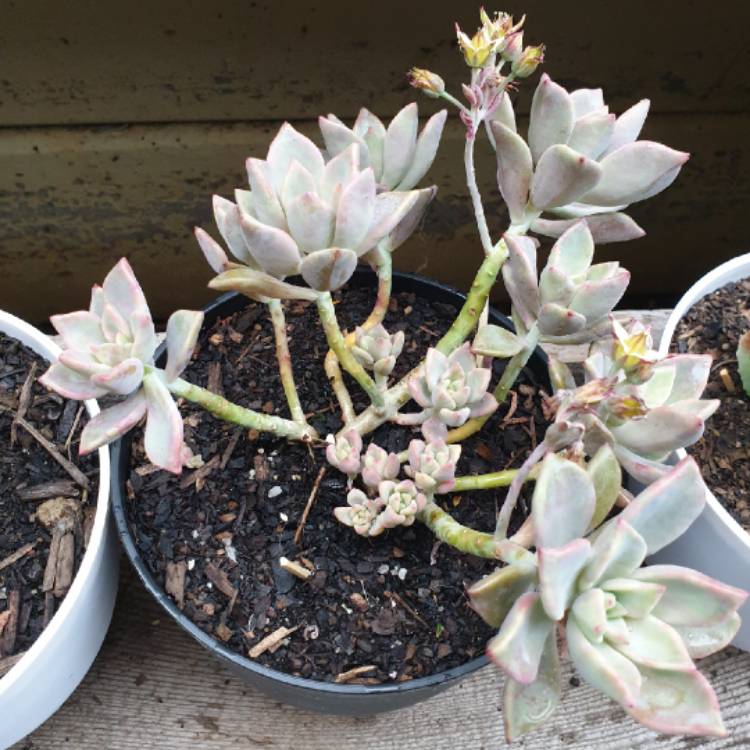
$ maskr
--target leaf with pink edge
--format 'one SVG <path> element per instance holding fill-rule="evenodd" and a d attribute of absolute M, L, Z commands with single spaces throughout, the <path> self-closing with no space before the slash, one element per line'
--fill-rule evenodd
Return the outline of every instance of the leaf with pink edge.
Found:
<path fill-rule="evenodd" d="M 335 212 L 317 194 L 309 192 L 301 195 L 287 206 L 287 218 L 289 230 L 299 249 L 304 253 L 308 253 L 330 247 L 333 236 L 335 221 Z"/>
<path fill-rule="evenodd" d="M 508 249 L 508 259 L 502 269 L 503 278 L 511 298 L 515 310 L 521 318 L 524 324 L 528 328 L 534 323 L 539 311 L 539 293 L 537 277 L 537 256 L 535 243 L 531 238 L 511 235 L 507 233 L 502 237 Z"/>
<path fill-rule="evenodd" d="M 603 92 L 602 88 L 592 89 L 582 88 L 572 91 L 569 95 L 574 108 L 574 114 L 576 119 L 580 118 L 595 112 L 606 112 L 609 110 L 604 103 Z"/>
<path fill-rule="evenodd" d="M 542 305 L 539 311 L 538 321 L 540 333 L 544 336 L 568 336 L 583 331 L 586 327 L 586 318 L 582 315 L 574 311 L 555 303 L 549 303 Z"/>
<path fill-rule="evenodd" d="M 623 519 L 622 514 L 603 526 L 593 544 L 593 556 L 582 572 L 578 582 L 579 589 L 584 590 L 597 585 L 601 582 L 614 578 L 629 577 L 643 562 L 647 553 L 646 543 L 641 535 Z"/>
<path fill-rule="evenodd" d="M 371 165 L 378 180 L 382 177 L 383 169 L 383 156 L 386 129 L 381 120 L 363 106 L 359 112 L 352 129 L 355 134 L 365 142 L 369 163 L 361 163 L 361 169 Z"/>
<path fill-rule="evenodd" d="M 643 99 L 621 114 L 617 119 L 605 155 L 610 153 L 627 144 L 635 142 L 639 135 L 645 122 L 650 106 L 650 100 Z"/>
<path fill-rule="evenodd" d="M 312 253 L 304 257 L 300 267 L 300 272 L 305 281 L 314 289 L 321 291 L 334 291 L 344 285 L 351 277 L 357 265 L 357 256 L 351 249 L 329 248 Z"/>
<path fill-rule="evenodd" d="M 602 169 L 599 164 L 565 145 L 558 144 L 547 149 L 539 160 L 532 179 L 530 191 L 531 202 L 538 210 L 546 210 L 565 205 L 575 201 L 591 191 L 600 181 Z"/>
<path fill-rule="evenodd" d="M 296 161 L 309 172 L 310 172 L 316 181 L 321 178 L 325 165 L 323 157 L 317 146 L 308 138 L 300 133 L 288 123 L 285 122 L 280 129 L 270 145 L 266 160 L 268 167 L 268 175 L 275 191 L 278 195 L 283 187 L 283 183 L 292 162 Z"/>
<path fill-rule="evenodd" d="M 103 410 L 87 422 L 81 434 L 79 450 L 82 456 L 92 452 L 102 446 L 110 443 L 124 435 L 142 419 L 146 412 L 146 399 L 143 390 L 139 390 L 126 399 Z"/>
<path fill-rule="evenodd" d="M 648 615 L 642 618 L 625 618 L 629 633 L 628 642 L 616 644 L 615 648 L 640 667 L 669 670 L 687 671 L 695 667 L 680 635 L 669 625 L 653 615 Z"/>
<path fill-rule="evenodd" d="M 665 591 L 665 586 L 659 584 L 637 580 L 637 570 L 631 578 L 613 578 L 603 582 L 601 586 L 603 590 L 613 593 L 616 597 L 618 602 L 626 611 L 627 618 L 641 618 L 649 615 L 662 597 Z"/>
<path fill-rule="evenodd" d="M 512 130 L 498 122 L 491 122 L 491 127 L 496 149 L 498 186 L 509 211 L 511 221 L 515 223 L 522 223 L 525 213 L 533 171 L 533 166 L 531 153 L 525 141 Z"/>
<path fill-rule="evenodd" d="M 372 169 L 368 168 L 355 177 L 343 190 L 338 204 L 333 242 L 334 246 L 350 249 L 356 251 L 360 246 L 372 223 L 375 209 L 376 185 Z"/>
<path fill-rule="evenodd" d="M 397 186 L 405 175 L 415 155 L 418 123 L 418 109 L 416 103 L 412 102 L 399 111 L 391 121 L 386 131 L 384 146 L 382 184 L 391 189 Z"/>
<path fill-rule="evenodd" d="M 576 120 L 570 137 L 566 145 L 589 158 L 596 159 L 604 152 L 610 141 L 615 128 L 616 115 L 603 112 L 592 112 Z"/>
<path fill-rule="evenodd" d="M 447 110 L 441 110 L 428 120 L 417 139 L 416 146 L 410 165 L 397 186 L 397 190 L 409 190 L 415 187 L 431 167 L 436 155 L 447 116 Z"/>
<path fill-rule="evenodd" d="M 199 227 L 195 227 L 194 232 L 196 239 L 207 262 L 214 272 L 218 274 L 229 268 L 229 260 L 223 249 L 209 234 Z"/>
<path fill-rule="evenodd" d="M 90 346 L 105 343 L 105 339 L 101 329 L 100 320 L 98 316 L 88 311 L 77 311 L 70 313 L 50 316 L 50 322 L 61 337 L 64 348 L 88 351 Z"/>
<path fill-rule="evenodd" d="M 358 145 L 357 156 L 359 165 L 362 169 L 370 166 L 368 155 L 368 149 L 363 139 L 330 115 L 326 117 L 319 117 L 318 122 L 329 157 L 335 157 L 345 151 L 353 144 Z"/>
<path fill-rule="evenodd" d="M 128 358 L 111 368 L 105 372 L 94 375 L 90 378 L 93 384 L 102 388 L 111 393 L 119 395 L 128 395 L 138 388 L 143 380 L 144 368 L 142 361 L 135 358 Z"/>
<path fill-rule="evenodd" d="M 741 617 L 738 612 L 732 611 L 722 620 L 714 624 L 703 626 L 688 626 L 672 625 L 683 640 L 691 657 L 695 659 L 703 658 L 719 651 L 729 645 L 739 631 L 741 624 Z"/>
<path fill-rule="evenodd" d="M 152 373 L 143 378 L 143 390 L 147 403 L 147 420 L 144 435 L 144 448 L 147 456 L 152 463 L 159 467 L 176 474 L 182 473 L 183 424 L 182 419 L 175 403 L 165 384 L 157 373 Z"/>
<path fill-rule="evenodd" d="M 204 318 L 203 311 L 178 310 L 171 315 L 167 322 L 166 335 L 167 350 L 168 356 L 165 371 L 167 381 L 170 382 L 180 375 L 189 362 L 196 344 Z"/>
<path fill-rule="evenodd" d="M 539 573 L 539 589 L 545 611 L 550 618 L 554 620 L 562 619 L 574 596 L 577 578 L 581 570 L 591 556 L 591 545 L 588 540 L 579 538 L 573 540 L 566 545 L 554 548 L 542 547 L 537 550 Z"/>
<path fill-rule="evenodd" d="M 437 193 L 437 188 L 433 186 L 427 188 L 418 190 L 416 200 L 412 203 L 410 208 L 396 225 L 388 234 L 384 241 L 386 242 L 386 248 L 389 252 L 393 252 L 410 237 L 420 224 L 423 218 L 426 209 Z"/>
<path fill-rule="evenodd" d="M 48 369 L 38 380 L 41 384 L 66 398 L 77 400 L 83 400 L 102 397 L 106 393 L 104 389 L 93 384 L 88 377 L 80 374 L 58 362 L 51 365 Z"/>
<path fill-rule="evenodd" d="M 475 583 L 466 590 L 472 607 L 488 625 L 499 629 L 517 599 L 531 589 L 535 582 L 536 572 L 533 566 L 526 566 L 513 564 L 498 568 Z"/>
<path fill-rule="evenodd" d="M 263 223 L 281 229 L 286 229 L 286 222 L 284 212 L 271 180 L 269 167 L 266 161 L 251 157 L 246 160 L 246 167 L 252 198 L 253 207 L 256 218 Z"/>
<path fill-rule="evenodd" d="M 616 441 L 637 454 L 667 455 L 673 451 L 693 444 L 702 436 L 704 429 L 704 419 L 697 415 L 683 412 L 670 406 L 660 406 L 651 410 L 641 419 L 628 421 L 611 429 Z"/>
<path fill-rule="evenodd" d="M 585 217 L 585 220 L 592 234 L 594 242 L 599 245 L 615 242 L 622 242 L 640 238 L 645 235 L 645 231 L 628 215 L 620 212 L 614 212 Z M 554 220 L 539 218 L 531 224 L 531 230 L 539 234 L 550 237 L 558 237 L 579 220 L 577 219 L 564 219 Z"/>
<path fill-rule="evenodd" d="M 233 256 L 242 263 L 254 268 L 259 266 L 248 250 L 240 222 L 240 210 L 236 204 L 217 195 L 213 195 L 213 208 L 215 221 L 219 232 Z"/>
<path fill-rule="evenodd" d="M 547 74 L 543 74 L 534 93 L 531 107 L 528 140 L 535 162 L 539 161 L 542 155 L 547 149 L 555 144 L 566 144 L 573 128 L 574 120 L 573 103 L 569 94 L 563 87 L 553 82 Z"/>
<path fill-rule="evenodd" d="M 621 299 L 630 281 L 630 272 L 625 269 L 620 269 L 606 278 L 595 280 L 585 281 L 578 286 L 569 304 L 569 308 L 586 317 L 587 324 L 591 325 L 612 311 Z"/>

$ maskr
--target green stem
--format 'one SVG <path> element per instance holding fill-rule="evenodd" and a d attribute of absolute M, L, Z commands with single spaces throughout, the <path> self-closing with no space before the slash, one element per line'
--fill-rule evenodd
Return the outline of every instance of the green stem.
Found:
<path fill-rule="evenodd" d="M 293 421 L 305 426 L 307 422 L 304 414 L 296 387 L 293 371 L 286 330 L 286 322 L 283 307 L 281 301 L 277 299 L 269 299 L 268 304 L 274 331 L 276 346 L 276 353 L 279 369 L 280 378 Z"/>
<path fill-rule="evenodd" d="M 513 469 L 478 475 L 469 475 L 460 477 L 456 477 L 454 486 L 450 492 L 461 492 L 475 490 L 483 490 L 509 486 L 518 471 L 514 469 Z"/>
<path fill-rule="evenodd" d="M 248 429 L 255 429 L 262 432 L 270 432 L 279 436 L 308 442 L 318 437 L 312 426 L 300 424 L 294 421 L 253 411 L 231 402 L 226 399 L 199 386 L 190 383 L 180 378 L 165 384 L 172 394 L 202 406 L 206 410 L 222 420 L 234 423 Z"/>
<path fill-rule="evenodd" d="M 427 506 L 418 514 L 418 519 L 428 527 L 439 540 L 462 552 L 485 558 L 502 560 L 507 563 L 528 559 L 531 553 L 507 540 L 497 540 L 490 534 L 474 530 L 459 523 L 433 501 L 428 499 Z"/>
<path fill-rule="evenodd" d="M 348 346 L 337 320 L 332 298 L 329 292 L 321 292 L 317 299 L 317 303 L 319 314 L 329 345 L 344 368 L 359 384 L 368 395 L 375 410 L 380 412 L 384 411 L 384 396 L 373 380 L 354 356 Z"/>

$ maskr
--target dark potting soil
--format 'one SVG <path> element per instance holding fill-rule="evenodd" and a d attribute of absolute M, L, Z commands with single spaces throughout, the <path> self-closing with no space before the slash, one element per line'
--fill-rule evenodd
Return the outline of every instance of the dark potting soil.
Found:
<path fill-rule="evenodd" d="M 704 397 L 721 399 L 721 404 L 717 411 L 707 422 L 703 439 L 687 450 L 699 460 L 707 483 L 717 498 L 746 531 L 750 532 L 750 445 L 747 438 L 750 433 L 750 400 L 743 390 L 737 368 L 736 351 L 739 339 L 745 331 L 750 330 L 750 279 L 729 284 L 703 298 L 692 307 L 678 325 L 672 347 L 675 351 L 711 354 L 714 360 L 708 385 Z M 731 390 L 727 388 L 721 375 L 722 369 L 731 382 Z"/>
<path fill-rule="evenodd" d="M 50 621 L 66 594 L 80 565 L 96 510 L 98 467 L 96 455 L 78 458 L 79 432 L 87 420 L 84 406 L 51 393 L 35 381 L 48 368 L 48 362 L 15 339 L 0 334 L 0 676 L 5 673 L 34 642 Z M 67 465 L 67 470 L 53 457 L 52 452 Z"/>
<path fill-rule="evenodd" d="M 481 654 L 493 632 L 468 606 L 464 588 L 494 568 L 493 562 L 458 553 L 441 543 L 421 524 L 393 529 L 375 538 L 363 538 L 334 520 L 333 507 L 345 504 L 346 477 L 326 464 L 323 448 L 291 443 L 223 423 L 189 404 L 181 404 L 188 444 L 205 461 L 203 467 L 176 477 L 148 466 L 139 433 L 132 443 L 132 469 L 127 484 L 129 517 L 136 543 L 153 574 L 193 623 L 245 656 L 268 635 L 288 633 L 280 645 L 254 657 L 262 664 L 295 675 L 328 681 L 353 668 L 368 666 L 347 682 L 379 683 L 420 677 L 457 666 Z M 276 368 L 273 333 L 264 306 L 249 302 L 244 310 L 205 330 L 185 377 L 248 407 L 288 416 Z M 508 405 L 501 407 L 481 432 L 464 443 L 458 474 L 482 473 L 519 465 L 545 428 L 540 395 L 525 375 Z M 313 305 L 294 303 L 286 306 L 290 343 L 298 388 L 309 419 L 323 437 L 340 429 L 337 406 L 321 365 L 328 348 Z M 407 340 L 394 377 L 405 375 L 448 327 L 457 313 L 453 306 L 428 302 L 407 293 L 393 297 L 385 325 L 391 331 L 405 329 Z M 438 502 L 460 522 L 491 532 L 505 489 L 440 496 Z M 351 328 L 367 316 L 374 301 L 372 290 L 351 289 L 337 309 L 342 327 Z M 417 433 L 408 428 L 384 425 L 372 435 L 378 444 L 394 451 L 403 450 Z M 327 466 L 298 544 L 293 539 L 306 504 L 322 468 Z M 277 564 L 282 555 L 315 572 L 308 580 L 300 580 Z M 525 506 L 514 519 L 514 530 L 525 517 Z M 357 386 L 349 381 L 350 393 L 358 394 Z"/>

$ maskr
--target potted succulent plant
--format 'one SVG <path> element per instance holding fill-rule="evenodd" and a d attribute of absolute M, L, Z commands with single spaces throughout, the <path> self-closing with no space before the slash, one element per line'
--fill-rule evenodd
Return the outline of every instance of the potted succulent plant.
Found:
<path fill-rule="evenodd" d="M 0 467 L 2 521 L 0 539 L 0 714 L 0 747 L 7 748 L 40 725 L 67 699 L 87 672 L 100 647 L 111 618 L 117 587 L 117 544 L 109 508 L 109 456 L 106 448 L 81 463 L 75 454 L 80 425 L 100 412 L 95 400 L 80 404 L 49 393 L 35 378 L 62 352 L 55 342 L 32 326 L 6 312 L 0 313 Z M 89 395 L 76 392 L 76 398 Z"/>
<path fill-rule="evenodd" d="M 721 404 L 704 439 L 690 449 L 704 467 L 710 492 L 704 511 L 687 533 L 657 555 L 657 560 L 688 565 L 705 573 L 722 576 L 726 581 L 740 587 L 750 588 L 750 491 L 745 479 L 750 466 L 742 438 L 745 422 L 750 411 L 750 400 L 747 393 L 750 382 L 747 358 L 747 313 L 750 270 L 750 255 L 743 255 L 725 262 L 698 280 L 682 297 L 668 319 L 660 345 L 660 354 L 667 355 L 673 349 L 698 362 L 702 355 L 710 354 L 719 361 L 714 367 L 704 369 L 702 375 L 712 396 L 721 399 Z M 750 649 L 750 628 L 745 620 L 732 643 L 746 650 Z M 745 604 L 744 614 L 749 614 Z"/>
<path fill-rule="evenodd" d="M 503 710 L 507 736 L 515 739 L 551 715 L 559 701 L 559 639 L 582 676 L 645 725 L 666 733 L 723 735 L 716 696 L 692 660 L 721 648 L 735 635 L 746 593 L 686 568 L 643 565 L 645 558 L 679 537 L 702 511 L 708 494 L 693 458 L 668 466 L 668 454 L 697 440 L 715 403 L 701 400 L 702 374 L 679 357 L 660 358 L 648 349 L 648 331 L 613 323 L 609 315 L 625 291 L 630 275 L 615 262 L 592 264 L 596 243 L 634 239 L 644 233 L 622 210 L 663 190 L 674 180 L 688 155 L 638 137 L 649 106 L 644 100 L 616 119 L 596 89 L 567 91 L 544 74 L 533 96 L 527 138 L 518 133 L 509 92 L 538 68 L 543 48 L 523 46 L 521 21 L 481 12 L 481 27 L 471 39 L 458 29 L 458 42 L 471 74 L 460 102 L 430 70 L 413 69 L 411 84 L 455 107 L 466 130 L 465 173 L 484 256 L 468 295 L 458 302 L 391 273 L 391 254 L 415 229 L 436 188 L 416 188 L 434 158 L 447 112 L 434 114 L 419 135 L 416 105 L 405 107 L 387 126 L 365 109 L 351 128 L 332 115 L 320 119 L 324 150 L 286 123 L 271 144 L 266 158 L 246 162 L 251 191 L 237 190 L 233 201 L 214 197 L 216 225 L 234 259 L 203 229 L 195 234 L 215 275 L 210 288 L 243 294 L 221 298 L 204 313 L 177 310 L 166 324 L 166 355 L 158 357 L 148 305 L 127 260 L 117 264 L 86 311 L 63 319 L 79 336 L 46 384 L 61 391 L 67 382 L 98 387 L 119 398 L 85 428 L 80 447 L 87 452 L 134 431 L 134 438 L 117 443 L 114 507 L 126 551 L 169 615 L 251 681 L 289 702 L 324 710 L 365 714 L 418 701 L 482 664 L 481 650 L 507 674 Z M 497 163 L 499 187 L 511 217 L 505 233 L 492 237 L 474 172 L 475 146 L 484 126 Z M 549 362 L 552 394 L 526 368 L 539 343 L 592 343 L 581 386 L 561 362 Z M 513 332 L 489 313 L 487 296 L 501 273 L 512 302 Z M 531 233 L 556 239 L 541 274 Z M 622 468 L 649 483 L 636 498 L 622 488 Z M 354 273 L 361 259 L 375 274 Z"/>

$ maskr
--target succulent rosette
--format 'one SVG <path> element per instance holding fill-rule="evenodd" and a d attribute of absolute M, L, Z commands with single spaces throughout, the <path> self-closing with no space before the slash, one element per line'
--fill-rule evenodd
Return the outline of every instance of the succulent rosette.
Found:
<path fill-rule="evenodd" d="M 183 423 L 167 385 L 181 374 L 189 361 L 203 321 L 203 313 L 183 310 L 173 313 L 167 324 L 168 363 L 164 371 L 154 369 L 154 354 L 158 343 L 152 318 L 143 292 L 127 260 L 123 258 L 107 276 L 102 285 L 93 287 L 89 310 L 51 316 L 51 322 L 61 339 L 62 353 L 40 379 L 44 385 L 65 397 L 79 400 L 112 396 L 126 398 L 102 411 L 87 423 L 81 435 L 80 452 L 86 454 L 120 437 L 146 416 L 144 443 L 147 456 L 156 465 L 176 473 L 181 471 L 183 456 Z"/>
<path fill-rule="evenodd" d="M 455 476 L 456 466 L 461 453 L 461 445 L 447 445 L 444 440 L 437 440 L 426 443 L 421 440 L 413 440 L 409 442 L 408 455 L 409 464 L 405 468 L 406 473 L 413 479 L 418 489 L 428 495 L 442 494 L 450 491 L 455 484 Z"/>
<path fill-rule="evenodd" d="M 513 305 L 513 315 L 520 329 L 529 330 L 536 323 L 543 341 L 552 341 L 574 337 L 583 341 L 590 340 L 599 334 L 595 329 L 598 323 L 607 322 L 607 317 L 623 295 L 631 275 L 616 262 L 593 264 L 594 244 L 591 232 L 585 221 L 579 220 L 562 234 L 552 248 L 547 264 L 537 279 L 536 243 L 533 239 L 506 234 L 504 238 L 509 251 L 509 258 L 503 268 L 503 277 Z"/>
<path fill-rule="evenodd" d="M 384 529 L 399 526 L 411 526 L 416 519 L 416 515 L 425 507 L 427 501 L 425 496 L 410 479 L 399 482 L 386 480 L 381 482 L 378 488 L 378 493 L 383 509 L 375 521 L 370 535 L 375 535 Z"/>
<path fill-rule="evenodd" d="M 444 439 L 449 427 L 461 427 L 469 418 L 484 416 L 492 413 L 498 405 L 493 395 L 487 391 L 491 377 L 491 369 L 478 366 L 477 360 L 471 350 L 470 344 L 466 343 L 447 356 L 433 348 L 429 349 L 421 372 L 410 378 L 408 385 L 410 395 L 424 409 L 420 416 L 423 434 L 428 441 Z"/>
<path fill-rule="evenodd" d="M 285 283 L 286 277 L 298 274 L 316 291 L 328 291 L 341 288 L 352 275 L 359 259 L 392 234 L 402 242 L 415 228 L 424 209 L 435 194 L 432 188 L 379 193 L 373 167 L 361 165 L 360 144 L 353 143 L 335 154 L 327 164 L 321 149 L 286 122 L 271 144 L 266 159 L 249 158 L 246 163 L 250 190 L 235 190 L 236 203 L 214 196 L 214 215 L 219 232 L 238 263 L 230 262 L 220 245 L 201 229 L 196 229 L 196 237 L 209 263 L 218 276 L 209 283 L 212 288 L 238 290 L 256 299 L 277 298 L 314 299 L 312 290 Z"/>
<path fill-rule="evenodd" d="M 602 503 L 610 504 L 613 482 L 602 480 L 601 469 L 586 468 L 551 453 L 544 461 L 533 495 L 532 512 L 536 557 L 502 568 L 474 585 L 469 592 L 474 607 L 488 623 L 501 628 L 488 645 L 488 657 L 506 673 L 504 716 L 508 740 L 527 732 L 552 714 L 561 694 L 556 632 L 564 632 L 571 660 L 580 675 L 648 727 L 669 734 L 724 735 L 716 694 L 692 661 L 722 649 L 735 635 L 741 621 L 737 612 L 748 594 L 688 569 L 667 565 L 641 566 L 645 558 L 678 538 L 703 510 L 707 491 L 694 460 L 688 457 L 647 488 L 618 515 L 592 533 L 588 533 L 602 518 Z M 616 472 L 616 461 L 608 471 Z"/>
<path fill-rule="evenodd" d="M 346 432 L 337 436 L 326 448 L 326 456 L 328 463 L 347 475 L 352 479 L 359 473 L 361 466 L 361 455 L 363 444 L 360 434 L 355 430 L 347 430 Z"/>
<path fill-rule="evenodd" d="M 390 335 L 382 324 L 378 324 L 369 328 L 358 327 L 355 331 L 355 341 L 352 347 L 352 352 L 359 362 L 367 369 L 373 371 L 380 385 L 385 385 L 390 374 L 395 366 L 396 361 L 404 346 L 405 336 L 402 330 Z"/>
<path fill-rule="evenodd" d="M 369 444 L 361 459 L 361 474 L 363 482 L 372 489 L 376 489 L 382 481 L 395 479 L 399 474 L 401 463 L 397 454 L 388 452 L 373 442 Z"/>
<path fill-rule="evenodd" d="M 355 532 L 363 536 L 374 536 L 382 533 L 385 527 L 381 525 L 376 527 L 375 522 L 383 506 L 381 498 L 369 499 L 365 493 L 358 489 L 351 489 L 347 496 L 347 505 L 334 508 L 334 514 L 338 521 L 347 526 L 352 527 Z"/>
<path fill-rule="evenodd" d="M 491 127 L 497 155 L 499 186 L 514 224 L 530 224 L 532 231 L 557 238 L 580 217 L 585 217 L 597 243 L 631 240 L 645 233 L 622 209 L 657 194 L 673 183 L 689 155 L 659 143 L 638 139 L 649 109 L 649 100 L 642 100 L 618 117 L 608 111 L 601 89 L 580 89 L 570 93 L 544 73 L 533 96 L 527 143 L 517 132 L 509 101 L 495 114 Z M 540 218 L 545 211 L 559 217 L 554 219 Z"/>

